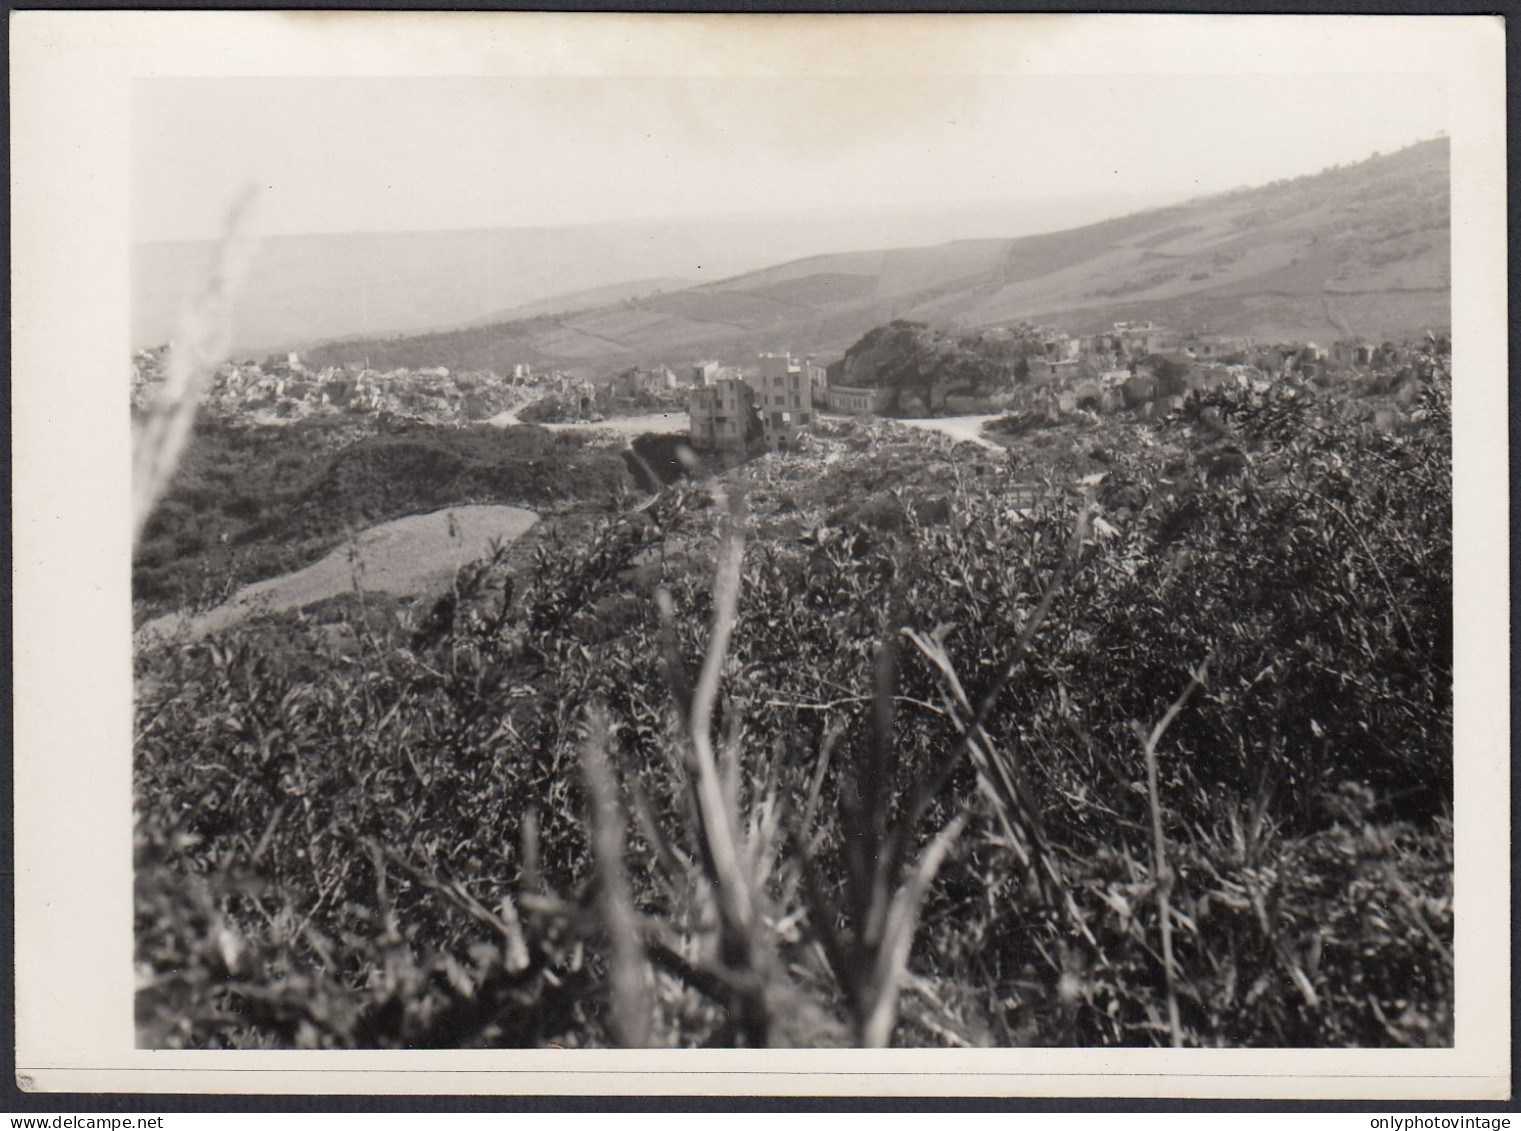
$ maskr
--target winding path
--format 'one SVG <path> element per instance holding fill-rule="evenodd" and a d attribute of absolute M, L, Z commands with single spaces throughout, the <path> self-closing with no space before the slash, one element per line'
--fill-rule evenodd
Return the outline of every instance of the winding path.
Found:
<path fill-rule="evenodd" d="M 887 418 L 904 425 L 945 435 L 957 442 L 970 442 L 991 450 L 1002 450 L 999 445 L 983 436 L 982 429 L 984 424 L 999 417 L 1002 413 L 922 418 Z"/>
<path fill-rule="evenodd" d="M 600 432 L 616 433 L 630 440 L 645 433 L 675 434 L 687 432 L 689 425 L 688 413 L 683 409 L 632 416 L 612 417 L 599 422 L 569 422 L 545 423 L 535 425 L 551 431 Z M 487 423 L 499 427 L 508 427 L 526 423 L 517 418 L 517 410 L 510 410 L 489 419 Z"/>

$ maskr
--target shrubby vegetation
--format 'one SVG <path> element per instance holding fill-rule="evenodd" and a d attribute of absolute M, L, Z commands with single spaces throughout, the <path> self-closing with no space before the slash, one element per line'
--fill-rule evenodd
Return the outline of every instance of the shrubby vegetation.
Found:
<path fill-rule="evenodd" d="M 579 500 L 603 505 L 633 482 L 617 454 L 588 444 L 583 438 L 534 428 L 454 427 L 408 422 L 312 418 L 277 427 L 243 425 L 204 414 L 164 499 L 148 522 L 133 561 L 133 591 L 139 615 L 212 600 L 246 583 L 282 574 L 320 558 L 352 533 L 377 523 L 462 503 L 506 503 L 538 509 Z"/>
<path fill-rule="evenodd" d="M 527 423 L 539 424 L 568 422 L 586 418 L 588 413 L 575 398 L 553 394 L 547 394 L 526 405 L 519 413 L 519 419 Z"/>
<path fill-rule="evenodd" d="M 1087 483 L 1018 438 L 1005 456 L 867 421 L 823 425 L 800 453 L 761 459 L 705 487 L 681 478 L 581 535 L 543 541 L 526 567 L 468 566 L 445 601 L 382 618 L 350 617 L 361 647 L 336 652 L 325 626 L 302 614 L 138 656 L 138 1016 L 145 1044 L 193 1047 L 356 1047 L 796 1044 L 1443 1045 L 1453 1040 L 1450 422 L 1445 384 L 1429 384 L 1394 428 L 1379 428 L 1312 387 L 1284 383 L 1267 392 L 1215 390 L 1160 424 L 1109 424 Z"/>
<path fill-rule="evenodd" d="M 981 396 L 1005 391 L 1012 380 L 1028 379 L 1027 343 L 974 334 L 955 337 L 920 322 L 898 320 L 871 330 L 847 350 L 842 360 L 831 367 L 831 383 L 892 389 L 887 412 L 927 411 L 941 406 L 948 395 Z"/>

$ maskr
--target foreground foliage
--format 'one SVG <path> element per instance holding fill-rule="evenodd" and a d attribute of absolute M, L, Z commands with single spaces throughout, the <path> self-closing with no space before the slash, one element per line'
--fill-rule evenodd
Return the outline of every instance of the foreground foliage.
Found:
<path fill-rule="evenodd" d="M 1033 463 L 869 423 L 828 426 L 797 455 L 767 457 L 732 475 L 716 499 L 684 481 L 560 545 L 551 536 L 510 579 L 498 560 L 466 568 L 447 599 L 386 624 L 355 614 L 359 648 L 334 652 L 324 627 L 300 617 L 138 657 L 138 1015 L 145 1044 L 201 1047 L 795 1044 L 1438 1045 L 1452 1042 L 1451 430 L 1444 385 L 1432 385 L 1393 430 L 1373 426 L 1307 386 L 1195 396 L 1168 422 L 1110 428 L 1100 474 L 1079 482 Z"/>

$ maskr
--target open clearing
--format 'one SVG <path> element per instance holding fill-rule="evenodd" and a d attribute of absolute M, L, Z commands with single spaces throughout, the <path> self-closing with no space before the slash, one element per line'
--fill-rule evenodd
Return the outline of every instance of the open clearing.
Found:
<path fill-rule="evenodd" d="M 649 433 L 668 434 L 685 433 L 689 426 L 689 416 L 685 410 L 611 418 L 595 423 L 557 423 L 542 426 L 554 431 L 592 431 L 615 432 L 631 440 L 640 435 Z"/>
<path fill-rule="evenodd" d="M 313 564 L 295 572 L 246 586 L 227 602 L 203 614 L 191 616 L 176 611 L 148 622 L 139 630 L 139 640 L 150 635 L 166 636 L 184 630 L 193 639 L 231 627 L 258 612 L 275 612 L 304 607 L 357 589 L 400 597 L 423 592 L 452 578 L 460 566 L 490 554 L 493 539 L 508 545 L 539 521 L 535 511 L 503 505 L 470 505 L 393 520 L 365 530 Z"/>
<path fill-rule="evenodd" d="M 982 436 L 982 428 L 986 423 L 999 417 L 1003 413 L 925 418 L 900 418 L 896 422 L 912 427 L 943 434 L 958 442 L 969 442 L 997 451 L 1000 446 Z"/>
<path fill-rule="evenodd" d="M 994 451 L 1001 450 L 1000 445 L 986 438 L 982 433 L 983 426 L 990 421 L 997 419 L 1004 414 L 996 413 L 921 418 L 873 417 L 924 431 L 938 433 L 946 436 L 956 442 L 970 442 Z M 829 412 L 819 412 L 819 418 L 837 421 L 845 421 L 857 418 L 844 414 Z"/>
<path fill-rule="evenodd" d="M 552 431 L 605 432 L 618 434 L 630 441 L 642 434 L 679 434 L 688 431 L 689 417 L 683 410 L 612 418 L 599 422 L 570 422 L 548 423 L 537 425 Z M 908 426 L 945 435 L 958 442 L 970 442 L 992 450 L 999 450 L 999 446 L 982 435 L 983 424 L 1000 417 L 1002 413 L 919 418 L 888 418 Z M 490 419 L 486 422 L 500 428 L 520 425 L 516 410 L 509 410 Z M 848 419 L 841 414 L 819 412 L 821 418 Z"/>
<path fill-rule="evenodd" d="M 647 433 L 668 434 L 684 433 L 688 430 L 689 420 L 686 410 L 671 411 L 610 418 L 597 422 L 567 422 L 545 423 L 536 425 L 550 431 L 597 432 L 616 433 L 630 440 Z M 524 424 L 518 419 L 517 410 L 509 410 L 489 419 L 487 423 L 499 427 L 508 427 Z"/>

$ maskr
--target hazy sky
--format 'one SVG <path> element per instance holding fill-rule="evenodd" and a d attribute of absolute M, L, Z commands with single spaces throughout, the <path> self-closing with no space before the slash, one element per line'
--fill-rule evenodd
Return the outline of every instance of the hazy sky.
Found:
<path fill-rule="evenodd" d="M 134 240 L 201 238 L 216 233 L 229 203 L 249 181 L 260 186 L 259 227 L 267 233 L 370 231 L 549 225 L 640 218 L 1060 196 L 1087 193 L 1204 193 L 1306 173 L 1400 147 L 1448 128 L 1441 79 L 1419 75 L 1103 75 L 654 78 L 295 78 L 137 79 L 131 141 L 132 233 Z"/>

